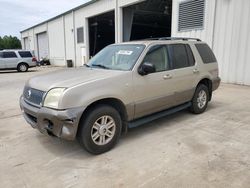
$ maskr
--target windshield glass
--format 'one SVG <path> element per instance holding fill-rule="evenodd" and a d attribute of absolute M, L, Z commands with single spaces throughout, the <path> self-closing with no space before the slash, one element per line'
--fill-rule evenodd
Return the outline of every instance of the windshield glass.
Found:
<path fill-rule="evenodd" d="M 116 70 L 122 70 L 127 71 L 132 69 L 145 47 L 145 45 L 112 45 L 107 47 L 102 50 L 90 60 L 87 66 L 94 68 L 98 68 Z"/>

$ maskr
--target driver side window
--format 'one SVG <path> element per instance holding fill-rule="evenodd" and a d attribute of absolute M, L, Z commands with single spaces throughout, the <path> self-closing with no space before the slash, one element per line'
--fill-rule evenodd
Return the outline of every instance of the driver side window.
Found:
<path fill-rule="evenodd" d="M 168 61 L 166 45 L 158 45 L 151 47 L 147 53 L 143 61 L 143 63 L 150 63 L 154 65 L 156 69 L 156 72 L 159 72 L 169 70 L 169 65 Z"/>

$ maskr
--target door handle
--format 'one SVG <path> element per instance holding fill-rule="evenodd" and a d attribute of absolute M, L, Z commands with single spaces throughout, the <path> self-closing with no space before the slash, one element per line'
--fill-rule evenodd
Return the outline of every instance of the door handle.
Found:
<path fill-rule="evenodd" d="M 164 74 L 163 79 L 167 80 L 165 79 L 171 79 L 172 77 L 172 75 L 168 74 L 166 75 L 165 76 Z"/>
<path fill-rule="evenodd" d="M 199 70 L 195 68 L 193 71 L 194 74 L 199 73 Z"/>

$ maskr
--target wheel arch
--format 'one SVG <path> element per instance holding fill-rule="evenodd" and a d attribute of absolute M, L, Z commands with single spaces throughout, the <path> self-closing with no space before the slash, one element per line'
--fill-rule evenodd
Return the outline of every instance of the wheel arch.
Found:
<path fill-rule="evenodd" d="M 29 69 L 29 64 L 27 62 L 22 61 L 18 62 L 17 67 L 17 68 L 22 64 L 28 65 L 27 66 Z"/>
<path fill-rule="evenodd" d="M 88 112 L 89 112 L 97 106 L 100 105 L 108 105 L 116 109 L 119 113 L 121 117 L 122 121 L 122 131 L 125 132 L 127 131 L 127 123 L 126 123 L 128 119 L 128 115 L 127 110 L 125 105 L 120 99 L 114 98 L 102 98 L 104 99 L 100 99 L 94 102 L 93 102 L 87 106 L 87 108 L 83 111 L 80 122 L 87 116 Z M 79 129 L 80 125 L 79 127 L 78 125 L 78 131 Z"/>
<path fill-rule="evenodd" d="M 207 86 L 209 91 L 209 102 L 211 100 L 212 96 L 212 80 L 208 78 L 204 78 L 200 80 L 196 87 L 197 89 L 198 85 L 203 84 Z"/>

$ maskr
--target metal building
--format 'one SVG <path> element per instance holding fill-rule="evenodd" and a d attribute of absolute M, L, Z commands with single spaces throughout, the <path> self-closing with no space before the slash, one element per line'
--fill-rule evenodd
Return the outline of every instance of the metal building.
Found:
<path fill-rule="evenodd" d="M 250 0 L 143 0 L 93 0 L 30 28 L 28 28 L 21 32 L 23 48 L 33 50 L 38 58 L 47 57 L 51 60 L 53 65 L 66 66 L 66 60 L 72 60 L 75 66 L 80 66 L 104 47 L 109 44 L 116 42 L 120 42 L 155 37 L 172 36 L 195 37 L 207 42 L 216 54 L 220 68 L 220 75 L 223 82 L 250 85 L 250 53 L 250 12 Z"/>

